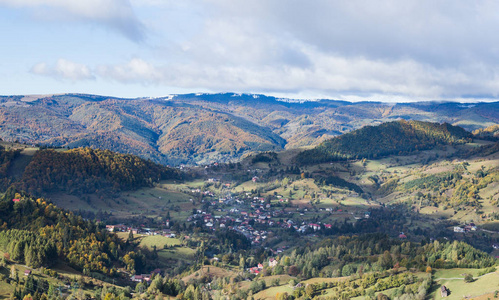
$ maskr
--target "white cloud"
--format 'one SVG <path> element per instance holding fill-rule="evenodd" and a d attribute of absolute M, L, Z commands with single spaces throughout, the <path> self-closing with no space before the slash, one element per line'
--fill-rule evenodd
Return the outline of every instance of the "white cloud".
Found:
<path fill-rule="evenodd" d="M 115 80 L 120 82 L 127 83 L 159 84 L 164 78 L 166 72 L 159 70 L 151 64 L 143 60 L 138 58 L 134 58 L 124 65 L 104 66 L 99 66 L 97 69 L 98 74 L 102 77 Z"/>
<path fill-rule="evenodd" d="M 91 22 L 103 25 L 106 27 L 119 32 L 134 41 L 141 41 L 145 38 L 144 26 L 137 18 L 128 0 L 0 0 L 0 5 L 18 8 L 28 8 L 33 9 L 33 14 L 40 18 L 47 20 L 59 20 L 72 21 Z"/>
<path fill-rule="evenodd" d="M 406 0 L 353 0 L 349 1 L 331 0 L 304 1 L 300 0 L 100 0 L 75 1 L 61 0 L 0 0 L 0 4 L 66 12 L 70 17 L 99 23 L 119 31 L 135 41 L 143 38 L 143 21 L 148 25 L 148 43 L 139 47 L 120 47 L 110 41 L 109 46 L 101 44 L 94 48 L 100 51 L 117 51 L 112 61 L 96 61 L 70 80 L 87 79 L 95 74 L 97 82 L 151 85 L 199 90 L 249 92 L 338 98 L 351 99 L 371 99 L 375 97 L 417 100 L 458 98 L 472 96 L 499 97 L 499 43 L 495 32 L 499 25 L 499 2 L 486 0 Z M 56 71 L 57 67 L 39 64 L 33 67 L 32 72 L 62 78 L 71 78 L 71 72 Z"/>
<path fill-rule="evenodd" d="M 392 97 L 416 100 L 439 99 L 443 97 L 459 97 L 464 94 L 478 94 L 485 90 L 499 96 L 498 76 L 482 81 L 475 81 L 476 77 L 483 78 L 491 70 L 467 68 L 459 69 L 454 68 L 440 69 L 411 60 L 386 61 L 369 59 L 362 57 L 349 58 L 328 55 L 308 49 L 304 51 L 310 61 L 310 67 L 304 68 L 298 65 L 278 66 L 273 65 L 249 67 L 245 66 L 218 65 L 194 63 L 159 65 L 136 58 L 123 65 L 103 66 L 98 68 L 99 77 L 124 83 L 138 83 L 189 88 L 194 90 L 209 89 L 214 91 L 259 92 L 292 94 L 306 92 L 311 95 L 323 95 L 331 98 L 356 99 L 360 97 L 372 99 L 372 95 L 386 95 Z"/>
<path fill-rule="evenodd" d="M 82 64 L 75 63 L 65 59 L 58 59 L 56 63 L 52 66 L 50 66 L 45 63 L 38 63 L 32 67 L 31 72 L 34 74 L 52 77 L 59 80 L 69 80 L 73 81 L 88 80 L 95 79 L 95 77 L 92 73 L 88 67 Z"/>

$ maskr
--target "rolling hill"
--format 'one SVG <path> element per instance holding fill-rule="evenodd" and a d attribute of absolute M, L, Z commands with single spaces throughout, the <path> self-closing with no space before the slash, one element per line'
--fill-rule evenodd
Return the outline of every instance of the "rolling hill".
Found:
<path fill-rule="evenodd" d="M 472 134 L 459 127 L 450 125 L 446 123 L 442 124 L 428 122 L 400 120 L 389 122 L 376 126 L 367 126 L 323 142 L 318 146 L 313 149 L 303 151 L 297 157 L 297 161 L 301 163 L 318 163 L 327 161 L 365 158 L 370 159 L 395 154 L 409 153 L 418 150 L 424 150 L 432 148 L 438 145 L 444 145 L 471 141 Z"/>

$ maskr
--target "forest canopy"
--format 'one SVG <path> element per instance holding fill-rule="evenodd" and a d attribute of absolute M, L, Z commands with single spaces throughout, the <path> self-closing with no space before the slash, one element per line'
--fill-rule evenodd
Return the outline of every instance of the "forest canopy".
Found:
<path fill-rule="evenodd" d="M 87 148 L 78 148 L 67 151 L 41 150 L 37 152 L 23 174 L 22 180 L 16 184 L 18 188 L 37 195 L 55 191 L 61 191 L 73 194 L 92 193 L 103 188 L 110 188 L 116 190 L 130 190 L 152 185 L 153 182 L 169 179 L 181 179 L 182 175 L 178 170 L 162 166 L 153 162 L 145 160 L 133 155 L 120 154 L 107 150 L 102 150 Z"/>
<path fill-rule="evenodd" d="M 382 124 L 378 126 L 366 126 L 362 128 L 325 141 L 314 149 L 306 150 L 298 154 L 297 158 L 297 162 L 306 164 L 340 160 L 365 158 L 370 159 L 382 157 L 393 154 L 406 154 L 414 151 L 430 149 L 438 145 L 443 145 L 469 142 L 473 135 L 460 127 L 451 125 L 446 123 L 441 124 L 428 122 L 399 120 Z"/>

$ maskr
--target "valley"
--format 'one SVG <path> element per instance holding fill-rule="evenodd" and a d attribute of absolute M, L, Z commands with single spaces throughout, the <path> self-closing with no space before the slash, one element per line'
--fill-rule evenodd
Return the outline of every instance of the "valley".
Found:
<path fill-rule="evenodd" d="M 280 152 L 266 151 L 247 156 L 238 162 L 216 162 L 201 166 L 180 166 L 173 170 L 129 156 L 85 148 L 69 150 L 62 148 L 44 149 L 3 141 L 4 188 L 11 187 L 2 200 L 17 199 L 25 207 L 28 195 L 14 194 L 12 188 L 24 189 L 86 219 L 99 221 L 95 226 L 103 232 L 115 232 L 120 244 L 117 251 L 102 249 L 109 260 L 104 265 L 83 267 L 60 248 L 58 263 L 46 273 L 57 272 L 56 280 L 44 274 L 44 269 L 18 264 L 27 256 L 4 259 L 4 275 L 10 279 L 9 267 L 21 272 L 27 267 L 54 286 L 67 286 L 58 290 L 66 296 L 78 293 L 84 297 L 106 298 L 107 294 L 132 298 L 147 295 L 169 295 L 184 299 L 199 297 L 226 297 L 264 299 L 314 298 L 329 299 L 388 297 L 392 299 L 438 299 L 443 284 L 450 292 L 449 299 L 461 299 L 463 291 L 470 297 L 492 295 L 499 289 L 495 279 L 498 274 L 494 257 L 499 256 L 499 180 L 499 153 L 496 141 L 484 130 L 472 136 L 455 128 L 448 128 L 441 132 L 463 135 L 461 140 L 446 139 L 438 142 L 417 134 L 416 144 L 427 141 L 429 146 L 374 156 L 370 154 L 353 159 L 335 155 L 317 162 L 303 162 L 303 151 L 295 149 Z M 397 122 L 371 128 L 367 136 L 361 128 L 344 139 L 362 139 L 373 154 L 384 137 L 376 134 Z M 430 129 L 431 136 L 439 136 L 439 130 L 431 124 L 407 123 Z M 4 294 L 15 293 L 11 279 L 4 286 Z M 466 274 L 472 274 L 473 281 L 462 286 Z M 9 231 L 18 226 L 10 221 L 4 225 Z M 348 144 L 333 152 L 351 151 Z M 10 245 L 0 249 L 11 256 Z M 44 222 L 38 231 L 47 232 Z M 327 142 L 314 149 L 330 147 Z M 37 170 L 44 170 L 44 175 L 36 175 Z M 49 293 L 40 286 L 40 294 Z M 46 204 L 36 199 L 37 206 Z M 29 283 L 20 279 L 22 287 Z"/>
<path fill-rule="evenodd" d="M 495 28 L 499 28 L 499 1 L 369 1 L 308 1 L 0 0 L 0 21 L 3 40 L 0 83 L 0 299 L 23 300 L 499 300 L 499 42 Z"/>

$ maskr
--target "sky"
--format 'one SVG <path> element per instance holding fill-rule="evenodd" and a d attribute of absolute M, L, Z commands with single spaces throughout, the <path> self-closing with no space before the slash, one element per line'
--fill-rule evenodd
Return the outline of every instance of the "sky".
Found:
<path fill-rule="evenodd" d="M 315 99 L 324 98 L 354 101 L 414 101 L 437 100 L 472 101 L 497 101 L 499 94 L 499 1 L 487 0 L 353 0 L 345 1 L 323 0 L 71 0 L 0 0 L 0 29 L 2 40 L 0 48 L 0 95 L 83 93 L 132 98 L 137 97 L 157 97 L 180 93 L 219 92 L 254 93 L 299 99 Z"/>

